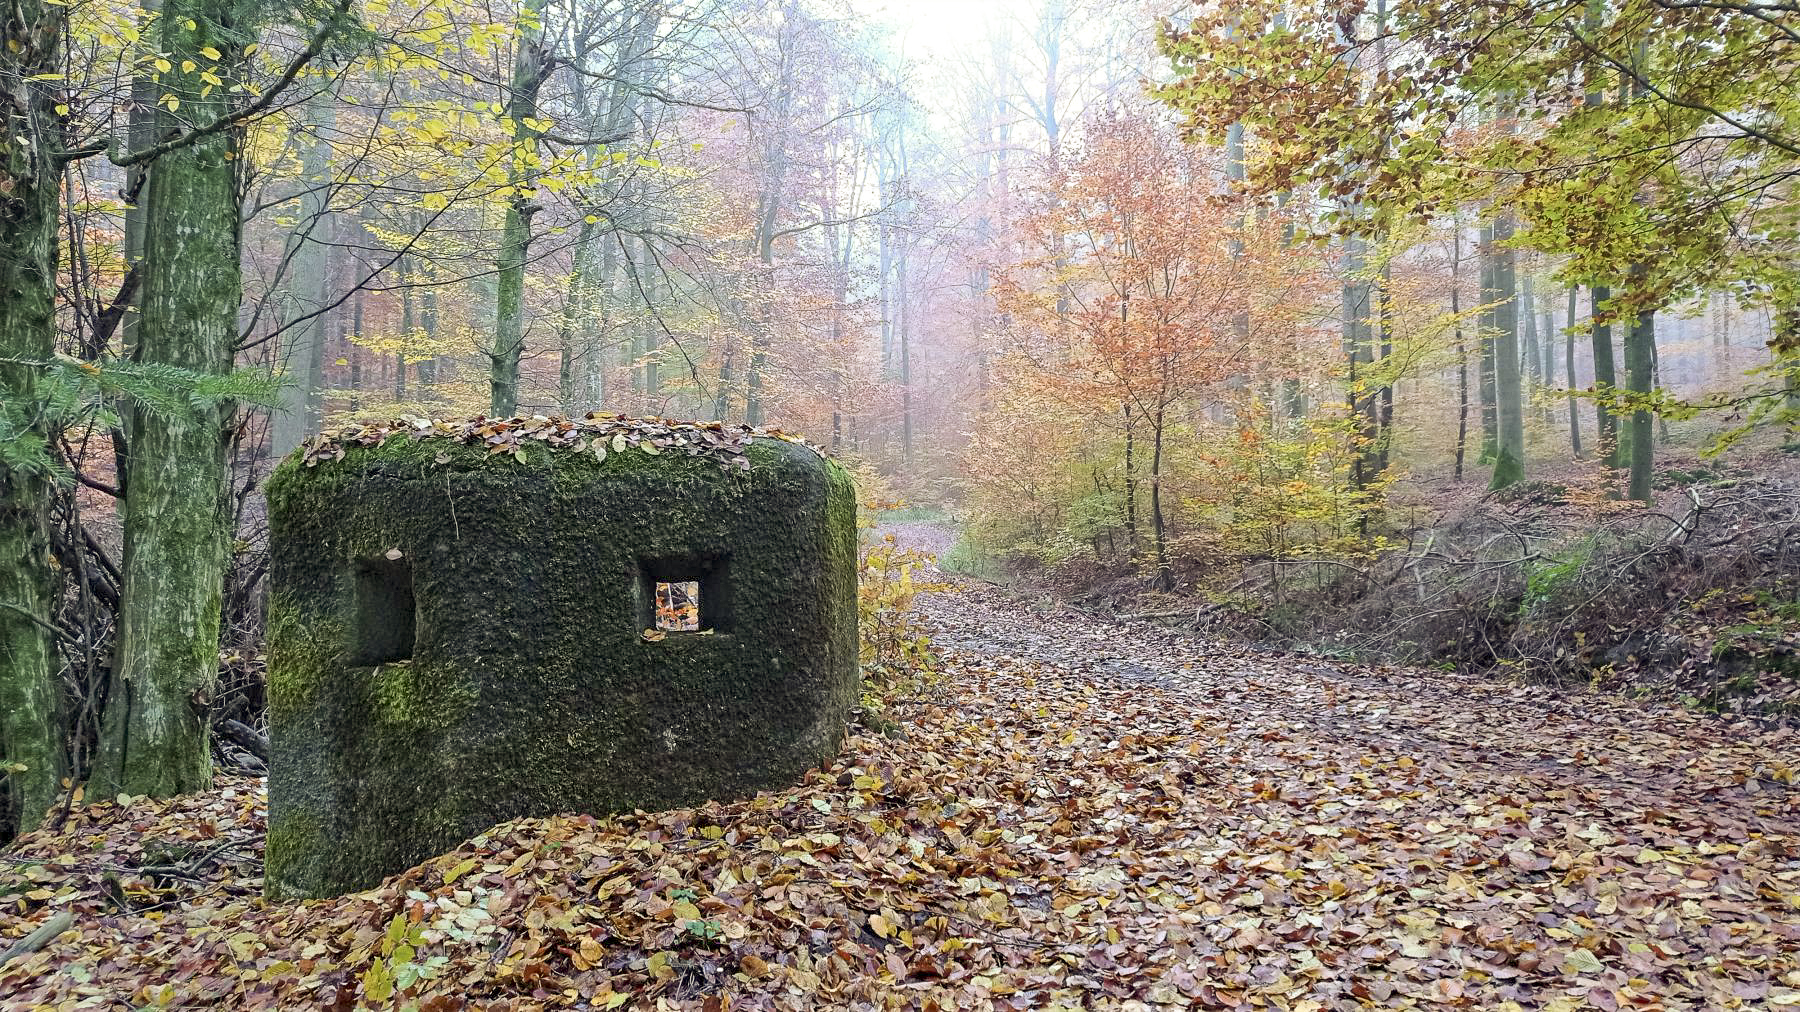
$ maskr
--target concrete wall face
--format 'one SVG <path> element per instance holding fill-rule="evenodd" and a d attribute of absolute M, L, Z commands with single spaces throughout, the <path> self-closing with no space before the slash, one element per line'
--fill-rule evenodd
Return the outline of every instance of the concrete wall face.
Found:
<path fill-rule="evenodd" d="M 843 470 L 804 446 L 758 438 L 746 472 L 708 458 L 626 452 L 600 462 L 578 452 L 538 450 L 520 461 L 404 444 L 362 448 L 312 469 L 286 463 L 270 487 L 272 560 L 269 650 L 272 741 L 267 887 L 272 896 L 322 896 L 366 888 L 501 821 L 522 816 L 667 808 L 738 797 L 790 782 L 837 751 L 857 690 L 855 494 Z"/>

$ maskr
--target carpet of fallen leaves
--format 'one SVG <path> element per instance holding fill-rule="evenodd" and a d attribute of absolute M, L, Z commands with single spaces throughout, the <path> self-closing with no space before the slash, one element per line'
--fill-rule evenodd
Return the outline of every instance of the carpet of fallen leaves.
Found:
<path fill-rule="evenodd" d="M 75 928 L 0 970 L 0 1007 L 12 1008 L 405 1009 L 921 1009 L 1188 1008 L 1768 1009 L 1800 1004 L 1800 798 L 1792 785 L 1796 735 L 1586 696 L 1555 698 L 1433 672 L 1346 666 L 1272 655 L 1229 653 L 1158 631 L 1038 615 L 967 589 L 929 603 L 949 670 L 942 692 L 890 704 L 900 732 L 857 731 L 836 763 L 794 789 L 735 804 L 609 819 L 564 817 L 508 823 L 369 892 L 316 903 L 267 905 L 257 891 L 264 804 L 258 780 L 227 780 L 206 797 L 79 808 L 61 831 L 29 837 L 0 857 L 0 950 L 62 909 L 75 913 Z"/>
<path fill-rule="evenodd" d="M 418 441 L 431 439 L 483 447 L 490 456 L 508 455 L 524 462 L 532 445 L 558 451 L 589 452 L 602 463 L 608 455 L 636 450 L 652 455 L 683 453 L 690 456 L 711 456 L 727 468 L 750 469 L 746 454 L 752 438 L 777 438 L 819 450 L 799 437 L 775 429 L 732 424 L 635 417 L 596 412 L 579 419 L 539 415 L 494 419 L 484 417 L 449 421 L 406 416 L 385 422 L 364 424 L 314 436 L 302 445 L 302 458 L 306 467 L 344 459 L 348 448 L 377 446 L 397 437 Z M 439 452 L 437 463 L 447 463 L 449 455 Z"/>

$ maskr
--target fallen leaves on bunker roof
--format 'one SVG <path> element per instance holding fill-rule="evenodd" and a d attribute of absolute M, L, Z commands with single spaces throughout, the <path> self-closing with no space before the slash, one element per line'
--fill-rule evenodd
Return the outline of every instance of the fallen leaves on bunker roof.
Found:
<path fill-rule="evenodd" d="M 1800 1004 L 1800 808 L 1793 734 L 1595 697 L 1510 689 L 1454 674 L 1239 652 L 1145 629 L 1034 615 L 973 593 L 931 603 L 952 677 L 944 693 L 894 704 L 905 738 L 859 731 L 833 763 L 798 786 L 742 802 L 606 819 L 576 816 L 508 822 L 367 892 L 305 904 L 266 904 L 253 890 L 262 801 L 238 779 L 198 797 L 77 809 L 69 826 L 24 839 L 0 876 L 0 949 L 66 909 L 76 923 L 43 950 L 0 967 L 0 1007 L 13 1008 L 403 1009 L 443 1012 L 627 1009 L 1267 1009 L 1301 1012 L 1372 1009 L 1779 1009 Z"/>
<path fill-rule="evenodd" d="M 533 445 L 553 450 L 590 453 L 601 461 L 609 454 L 634 450 L 654 455 L 666 452 L 715 458 L 723 466 L 749 470 L 747 451 L 754 438 L 780 439 L 824 452 L 797 436 L 775 429 L 736 424 L 625 416 L 596 412 L 579 419 L 539 415 L 498 419 L 436 420 L 417 417 L 400 417 L 387 422 L 365 424 L 315 436 L 301 447 L 305 465 L 311 467 L 325 461 L 342 460 L 348 448 L 377 446 L 397 437 L 417 441 L 437 439 L 486 448 L 490 455 L 508 454 L 523 460 L 526 450 Z M 447 456 L 440 454 L 439 463 L 447 462 Z"/>

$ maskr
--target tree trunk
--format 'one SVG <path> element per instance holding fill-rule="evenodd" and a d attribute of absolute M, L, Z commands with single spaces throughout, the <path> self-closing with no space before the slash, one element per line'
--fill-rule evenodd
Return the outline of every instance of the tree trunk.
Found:
<path fill-rule="evenodd" d="M 781 58 L 777 88 L 761 168 L 763 189 L 760 195 L 760 215 L 756 237 L 759 284 L 763 295 L 756 310 L 756 321 L 750 331 L 750 346 L 746 373 L 745 422 L 753 426 L 763 425 L 765 413 L 763 390 L 773 326 L 773 305 L 776 283 L 773 261 L 775 232 L 786 197 L 788 164 L 788 133 L 792 126 L 789 115 L 796 71 L 792 50 L 797 29 L 798 8 L 794 0 L 784 3 L 780 46 Z"/>
<path fill-rule="evenodd" d="M 577 364 L 593 351 L 578 346 L 587 316 L 591 311 L 589 292 L 591 288 L 590 263 L 593 257 L 598 231 L 598 219 L 591 214 L 584 218 L 572 255 L 572 267 L 565 293 L 564 307 L 558 331 L 558 340 L 560 352 L 558 397 L 560 410 L 566 417 L 575 414 L 578 387 Z"/>
<path fill-rule="evenodd" d="M 536 173 L 538 131 L 529 124 L 537 116 L 539 92 L 552 68 L 551 55 L 544 44 L 541 17 L 544 0 L 521 0 L 518 21 L 518 37 L 506 115 L 511 127 L 513 148 L 509 161 L 509 182 L 514 190 L 507 207 L 496 271 L 495 333 L 490 358 L 490 415 L 505 418 L 517 412 L 523 347 L 523 287 L 531 237 L 532 219 L 538 209 L 532 181 Z"/>
<path fill-rule="evenodd" d="M 1377 292 L 1380 333 L 1380 361 L 1384 364 L 1383 377 L 1380 385 L 1377 426 L 1378 442 L 1376 465 L 1378 475 L 1387 471 L 1393 437 L 1393 422 L 1395 402 L 1394 376 L 1387 371 L 1388 360 L 1393 356 L 1393 338 L 1394 318 L 1392 306 L 1392 265 L 1387 261 L 1388 251 L 1384 250 L 1381 280 Z"/>
<path fill-rule="evenodd" d="M 1541 352 L 1543 363 L 1542 373 L 1546 388 L 1554 388 L 1557 384 L 1556 361 L 1556 349 L 1553 296 L 1547 293 L 1538 303 L 1541 308 L 1540 318 Z M 1550 417 L 1547 397 L 1546 397 L 1546 420 Z"/>
<path fill-rule="evenodd" d="M 336 95 L 324 90 L 307 103 L 306 117 L 310 130 L 304 144 L 297 233 L 293 241 L 298 244 L 290 260 L 289 286 L 294 317 L 311 316 L 289 330 L 280 350 L 287 381 L 271 423 L 271 451 L 277 456 L 286 456 L 319 427 L 324 367 L 327 284 L 328 225 L 331 158 L 330 132 L 335 122 Z"/>
<path fill-rule="evenodd" d="M 911 341 L 912 310 L 913 304 L 910 297 L 908 277 L 909 249 L 903 248 L 898 262 L 896 275 L 899 310 L 899 326 L 898 345 L 902 402 L 902 462 L 909 465 L 912 461 L 914 430 Z"/>
<path fill-rule="evenodd" d="M 1165 520 L 1161 504 L 1160 485 L 1164 430 L 1164 410 L 1159 406 L 1152 419 L 1153 429 L 1153 451 L 1150 476 L 1151 490 L 1150 501 L 1153 542 L 1156 555 L 1156 588 L 1164 593 L 1173 592 L 1174 581 L 1167 550 Z"/>
<path fill-rule="evenodd" d="M 1343 349 L 1348 365 L 1346 405 L 1353 428 L 1354 447 L 1351 480 L 1353 487 L 1360 489 L 1371 484 L 1377 475 L 1378 399 L 1374 392 L 1365 388 L 1373 361 L 1370 283 L 1360 276 L 1366 266 L 1364 240 L 1352 234 L 1344 240 L 1344 280 L 1342 288 L 1341 321 Z"/>
<path fill-rule="evenodd" d="M 141 269 L 144 248 L 145 210 L 149 174 L 154 163 L 146 162 L 127 168 L 125 190 L 126 206 L 123 218 L 122 252 L 126 269 Z M 132 105 L 127 123 L 127 141 L 131 150 L 143 150 L 155 144 L 159 85 L 146 68 L 141 67 L 131 78 Z M 141 312 L 141 287 L 129 300 L 130 308 L 122 318 L 120 326 L 124 355 L 134 359 Z M 161 6 L 160 0 L 141 0 L 138 27 L 141 32 L 155 32 L 151 26 Z M 128 424 L 130 413 L 121 411 L 121 418 Z"/>
<path fill-rule="evenodd" d="M 1498 454 L 1498 415 L 1496 401 L 1496 368 L 1493 331 L 1484 322 L 1492 319 L 1492 312 L 1483 312 L 1478 317 L 1477 325 L 1479 354 L 1477 366 L 1477 392 L 1480 403 L 1481 441 L 1478 463 L 1490 466 Z"/>
<path fill-rule="evenodd" d="M 1524 379 L 1528 386 L 1526 397 L 1529 401 L 1531 389 L 1541 387 L 1545 382 L 1536 315 L 1535 281 L 1529 271 L 1519 278 L 1517 303 L 1520 317 L 1523 360 L 1525 372 Z"/>
<path fill-rule="evenodd" d="M 1124 484 L 1125 494 L 1124 507 L 1127 538 L 1127 558 L 1134 561 L 1137 557 L 1136 477 L 1134 467 L 1134 435 L 1133 418 L 1129 402 L 1122 406 L 1124 429 Z"/>
<path fill-rule="evenodd" d="M 1601 320 L 1602 307 L 1612 297 L 1608 286 L 1597 285 L 1590 288 L 1590 313 L 1594 367 L 1594 388 L 1599 396 L 1596 401 L 1596 432 L 1597 454 L 1608 467 L 1618 468 L 1622 463 L 1617 419 L 1605 401 L 1618 386 L 1610 322 L 1592 322 Z"/>
<path fill-rule="evenodd" d="M 439 293 L 431 269 L 429 260 L 422 262 L 414 258 L 412 280 L 421 287 L 418 293 L 418 330 L 421 339 L 417 350 L 419 358 L 415 371 L 421 400 L 428 401 L 433 397 L 433 389 L 439 381 L 439 363 L 436 352 L 439 327 Z M 425 220 L 415 217 L 414 234 L 423 234 L 426 229 Z"/>
<path fill-rule="evenodd" d="M 90 779 L 89 796 L 103 799 L 124 793 L 163 797 L 205 789 L 212 781 L 205 712 L 217 675 L 220 612 L 231 512 L 226 471 L 227 407 L 191 407 L 168 416 L 136 411 L 124 516 L 124 579 L 117 661 L 110 684 L 100 750 Z M 222 130 L 163 156 L 149 178 L 139 359 L 220 376 L 232 368 L 241 295 L 238 169 L 243 130 Z M 251 36 L 242 25 L 236 0 L 167 0 L 157 24 L 163 49 L 172 61 L 214 62 L 203 50 L 224 52 L 221 66 L 236 66 Z M 169 136 L 190 122 L 210 122 L 229 113 L 232 102 L 228 88 L 202 89 L 200 80 L 184 75 L 163 83 L 180 99 L 180 118 L 159 109 L 158 134 Z"/>
<path fill-rule="evenodd" d="M 1464 476 L 1470 407 L 1469 396 L 1468 354 L 1460 311 L 1461 229 L 1458 223 L 1453 241 L 1453 256 L 1451 266 L 1450 310 L 1454 323 L 1454 338 L 1457 351 L 1458 373 L 1458 431 L 1455 447 L 1454 480 L 1460 482 Z"/>
<path fill-rule="evenodd" d="M 1652 375 L 1655 364 L 1655 313 L 1653 309 L 1644 309 L 1636 314 L 1628 331 L 1625 344 L 1626 390 L 1635 395 L 1648 395 L 1653 389 Z M 1640 408 L 1633 411 L 1630 419 L 1629 448 L 1629 497 L 1646 503 L 1653 501 L 1654 413 Z M 1644 264 L 1633 264 L 1629 270 L 1634 280 L 1643 278 L 1648 272 Z"/>
<path fill-rule="evenodd" d="M 1787 421 L 1786 447 L 1800 447 L 1800 306 L 1779 308 L 1773 315 L 1773 331 L 1769 345 L 1774 363 L 1780 367 L 1785 395 L 1783 413 Z"/>
<path fill-rule="evenodd" d="M 1516 254 L 1504 246 L 1513 236 L 1514 222 L 1511 210 L 1504 210 L 1497 217 L 1492 230 L 1490 290 L 1483 293 L 1484 303 L 1497 303 L 1493 313 L 1495 328 L 1494 348 L 1497 443 L 1491 487 L 1497 490 L 1523 479 L 1525 454 L 1523 389 L 1520 371 L 1519 327 L 1516 276 Z"/>
<path fill-rule="evenodd" d="M 416 324 L 412 289 L 405 286 L 404 280 L 410 273 L 409 257 L 403 256 L 397 261 L 403 282 L 400 293 L 400 322 L 399 326 L 400 348 L 395 354 L 393 393 L 396 403 L 402 402 L 407 398 L 408 358 L 407 350 L 412 344 Z"/>
<path fill-rule="evenodd" d="M 350 405 L 353 410 L 360 409 L 363 390 L 363 365 L 364 353 L 361 343 L 364 321 L 364 293 L 360 289 L 353 298 L 350 332 L 352 339 L 349 357 L 350 365 Z"/>
<path fill-rule="evenodd" d="M 612 333 L 613 291 L 618 266 L 620 243 L 614 236 L 604 243 L 598 262 L 600 274 L 591 288 L 596 305 L 591 307 L 582 325 L 582 342 L 589 355 L 583 360 L 584 392 L 593 410 L 605 410 L 607 406 L 610 359 L 610 346 L 606 343 Z"/>
<path fill-rule="evenodd" d="M 1647 396 L 1655 386 L 1656 354 L 1654 309 L 1647 306 L 1637 312 L 1627 331 L 1624 348 L 1627 390 L 1634 395 Z M 1639 407 L 1633 411 L 1630 422 L 1629 475 L 1629 497 L 1646 503 L 1653 502 L 1652 474 L 1654 451 L 1654 419 L 1651 412 Z M 1649 272 L 1647 263 L 1637 262 L 1627 268 L 1631 294 L 1642 300 Z M 1633 62 L 1640 68 L 1647 67 L 1647 43 L 1638 41 Z M 1632 89 L 1635 97 L 1642 98 L 1645 89 L 1640 75 Z M 1636 198 L 1640 204 L 1648 200 L 1647 196 L 1640 191 Z"/>
<path fill-rule="evenodd" d="M 1568 298 L 1565 331 L 1565 377 L 1568 392 L 1566 398 L 1573 456 L 1578 459 L 1583 456 L 1583 451 L 1577 399 L 1575 393 L 1577 383 L 1574 329 L 1576 321 L 1578 286 L 1571 285 L 1568 292 Z"/>
<path fill-rule="evenodd" d="M 0 164 L 11 187 L 0 211 L 0 331 L 0 408 L 47 448 L 52 434 L 37 421 L 38 373 L 53 356 L 60 171 L 55 156 L 59 131 L 55 110 L 57 81 L 32 79 L 61 72 L 61 44 L 66 27 L 67 7 L 38 0 L 18 0 L 7 16 L 24 18 L 23 29 L 0 54 L 0 86 L 7 100 L 0 121 Z M 0 767 L 15 770 L 0 774 L 5 808 L 0 811 L 0 840 L 9 826 L 25 832 L 38 827 L 57 794 L 63 753 L 56 717 L 55 644 L 50 631 L 53 585 L 49 560 L 49 485 L 44 475 L 0 465 Z"/>

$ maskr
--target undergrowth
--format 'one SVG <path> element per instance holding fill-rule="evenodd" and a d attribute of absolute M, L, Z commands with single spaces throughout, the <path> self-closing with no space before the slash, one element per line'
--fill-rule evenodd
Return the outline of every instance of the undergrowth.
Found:
<path fill-rule="evenodd" d="M 862 709 L 865 717 L 886 728 L 885 710 L 890 699 L 913 695 L 938 683 L 942 666 L 916 606 L 917 595 L 944 587 L 935 578 L 935 560 L 927 553 L 899 546 L 891 534 L 863 547 L 858 579 L 860 660 L 863 678 Z M 864 516 L 888 516 L 905 511 L 903 502 L 865 505 Z"/>
<path fill-rule="evenodd" d="M 1487 671 L 1534 682 L 1575 683 L 1717 711 L 1778 715 L 1800 713 L 1800 488 L 1783 481 L 1733 479 L 1683 487 L 1676 509 L 1602 508 L 1537 487 L 1507 503 L 1485 502 L 1414 534 L 1412 545 L 1361 565 L 1337 559 L 1305 573 L 1286 572 L 1279 597 L 1258 568 L 1228 592 L 1216 592 L 1198 624 L 1210 632 L 1345 658 L 1398 661 L 1465 671 Z"/>

